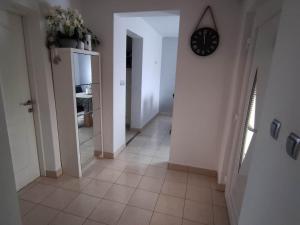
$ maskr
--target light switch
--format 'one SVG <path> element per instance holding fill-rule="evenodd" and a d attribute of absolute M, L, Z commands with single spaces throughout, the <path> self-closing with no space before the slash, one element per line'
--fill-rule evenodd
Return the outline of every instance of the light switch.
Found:
<path fill-rule="evenodd" d="M 275 119 L 274 119 L 271 124 L 270 131 L 270 133 L 273 138 L 273 139 L 277 140 L 279 135 L 281 126 L 281 122 L 279 120 Z"/>
<path fill-rule="evenodd" d="M 292 133 L 288 136 L 286 144 L 286 150 L 289 156 L 294 159 L 296 160 L 297 159 L 300 148 L 300 137 L 294 133 Z"/>

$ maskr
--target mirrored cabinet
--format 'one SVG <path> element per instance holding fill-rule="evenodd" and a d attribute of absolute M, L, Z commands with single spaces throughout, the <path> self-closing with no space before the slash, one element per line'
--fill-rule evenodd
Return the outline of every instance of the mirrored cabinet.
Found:
<path fill-rule="evenodd" d="M 63 173 L 69 175 L 79 177 L 82 175 L 82 170 L 88 166 L 93 161 L 95 153 L 99 154 L 103 149 L 102 124 L 101 78 L 100 65 L 100 54 L 96 52 L 65 48 L 53 49 L 51 53 L 52 57 L 53 77 L 53 82 L 56 106 L 59 143 Z"/>

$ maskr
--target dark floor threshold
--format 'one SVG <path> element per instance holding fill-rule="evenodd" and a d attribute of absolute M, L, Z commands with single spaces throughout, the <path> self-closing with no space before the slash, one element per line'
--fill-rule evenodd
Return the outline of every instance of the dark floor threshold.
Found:
<path fill-rule="evenodd" d="M 132 141 L 133 141 L 134 138 L 142 132 L 140 132 L 138 131 L 135 135 L 126 142 L 126 146 Z"/>

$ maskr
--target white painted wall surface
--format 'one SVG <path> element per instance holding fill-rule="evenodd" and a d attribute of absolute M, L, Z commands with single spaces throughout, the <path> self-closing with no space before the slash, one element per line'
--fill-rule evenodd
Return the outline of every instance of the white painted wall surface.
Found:
<path fill-rule="evenodd" d="M 161 74 L 160 87 L 160 101 L 159 112 L 164 114 L 171 115 L 172 115 L 173 109 L 173 95 L 175 91 L 176 72 L 177 56 L 178 38 L 174 37 L 165 37 L 164 39 L 163 37 L 162 52 Z"/>
<path fill-rule="evenodd" d="M 132 90 L 131 97 L 132 95 L 131 110 L 131 127 L 134 128 L 140 128 L 141 126 L 141 111 L 142 107 L 141 105 L 142 93 L 141 88 L 142 90 L 142 78 L 143 64 L 142 66 L 143 60 L 143 39 L 139 37 L 135 36 L 132 40 L 132 79 L 131 77 L 132 85 Z"/>
<path fill-rule="evenodd" d="M 140 109 L 134 109 L 134 110 L 140 111 L 140 121 L 136 121 L 137 123 L 133 123 L 134 128 L 141 128 L 159 112 L 159 93 L 160 83 L 161 61 L 162 38 L 154 29 L 141 18 L 133 17 L 126 17 L 115 15 L 114 27 L 114 106 L 114 118 L 113 122 L 114 126 L 114 151 L 116 151 L 125 144 L 125 119 L 126 89 L 126 85 L 120 85 L 120 82 L 126 80 L 126 40 L 127 30 L 142 38 L 143 47 L 142 56 L 142 74 L 135 74 L 133 70 L 133 81 L 136 76 L 141 76 L 141 89 Z M 138 92 L 140 88 L 133 83 L 134 87 Z M 135 41 L 133 41 L 133 48 L 135 48 Z M 135 66 L 133 62 L 133 67 Z"/>
<path fill-rule="evenodd" d="M 175 9 L 180 11 L 180 22 L 178 54 L 175 98 L 172 130 L 171 153 L 170 162 L 210 169 L 217 169 L 219 150 L 218 145 L 223 128 L 224 108 L 226 107 L 229 82 L 232 75 L 235 58 L 240 22 L 241 3 L 235 0 L 224 1 L 220 0 L 205 1 L 197 0 L 189 0 L 185 1 L 179 0 L 151 0 L 147 1 L 129 0 L 125 2 L 114 0 L 109 1 L 99 0 L 86 0 L 82 6 L 82 12 L 87 25 L 101 38 L 102 43 L 99 47 L 103 57 L 103 62 L 104 110 L 104 131 L 112 134 L 105 141 L 106 150 L 112 149 L 113 117 L 113 73 L 113 12 L 125 12 Z M 190 37 L 202 11 L 208 3 L 214 8 L 221 39 L 220 45 L 216 53 L 208 57 L 202 58 L 195 55 L 191 50 L 189 44 Z M 119 84 L 121 77 L 115 77 L 114 84 Z"/>
<path fill-rule="evenodd" d="M 300 204 L 300 200 L 298 192 L 300 187 L 300 179 L 299 175 L 300 167 L 300 159 L 294 160 L 289 157 L 286 152 L 286 139 L 290 132 L 295 132 L 300 135 L 300 125 L 299 120 L 300 108 L 297 103 L 299 100 L 299 85 L 300 79 L 299 75 L 300 67 L 299 63 L 300 51 L 300 30 L 294 28 L 300 26 L 300 17 L 299 13 L 300 1 L 286 0 L 283 7 L 279 30 L 271 68 L 271 72 L 267 89 L 264 107 L 262 111 L 262 117 L 259 123 L 259 132 L 255 140 L 252 164 L 250 168 L 247 185 L 240 218 L 239 225 L 264 224 L 280 225 L 285 224 L 294 225 L 299 224 L 300 220 L 299 212 Z M 279 119 L 282 123 L 282 129 L 278 140 L 276 141 L 271 138 L 269 134 L 270 123 L 275 118 Z"/>

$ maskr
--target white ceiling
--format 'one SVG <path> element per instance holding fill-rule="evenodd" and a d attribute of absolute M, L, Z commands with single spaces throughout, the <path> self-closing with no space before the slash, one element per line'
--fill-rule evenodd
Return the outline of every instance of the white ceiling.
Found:
<path fill-rule="evenodd" d="M 148 16 L 142 17 L 140 18 L 142 18 L 160 34 L 161 36 L 166 37 L 178 37 L 179 29 L 179 16 L 177 15 L 170 15 L 166 16 L 152 16 L 146 17 Z"/>

